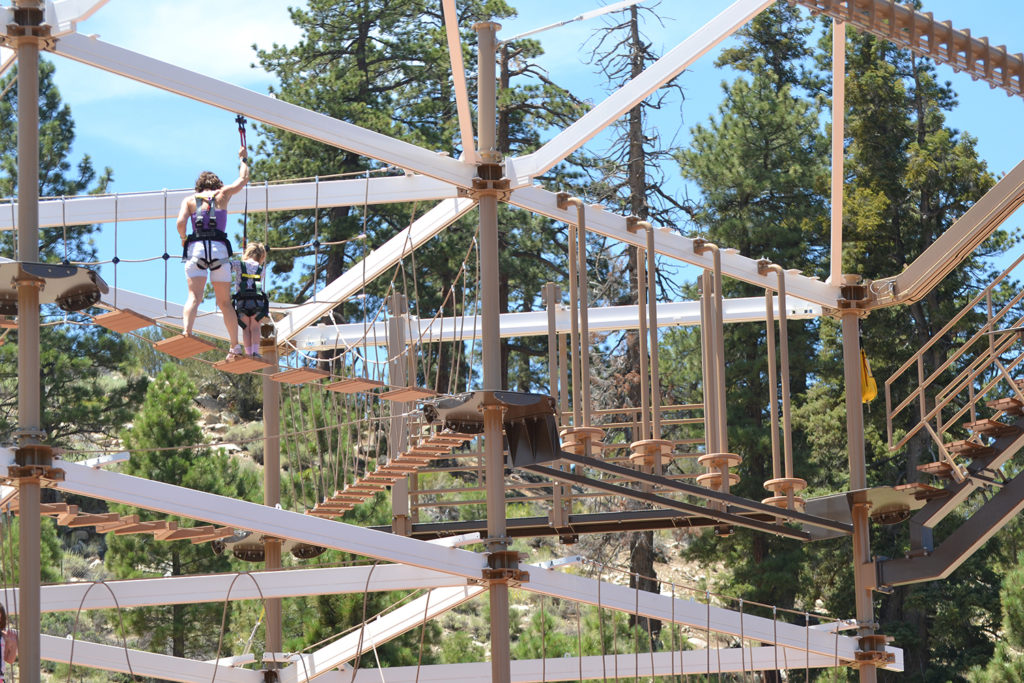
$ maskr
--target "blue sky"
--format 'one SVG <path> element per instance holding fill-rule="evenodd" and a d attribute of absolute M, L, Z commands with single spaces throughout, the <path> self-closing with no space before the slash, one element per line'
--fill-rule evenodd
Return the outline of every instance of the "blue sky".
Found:
<path fill-rule="evenodd" d="M 210 168 L 225 177 L 234 177 L 238 139 L 232 114 L 53 56 L 57 69 L 57 82 L 65 101 L 71 106 L 76 126 L 76 156 L 88 152 L 97 166 L 114 168 L 114 192 L 150 191 L 191 186 L 198 169 Z M 78 28 L 83 34 L 96 34 L 108 42 L 261 92 L 272 82 L 268 75 L 251 67 L 256 59 L 251 45 L 292 44 L 300 35 L 288 19 L 287 3 L 276 0 L 112 0 Z M 940 77 L 950 80 L 960 96 L 960 106 L 949 117 L 949 124 L 978 138 L 978 149 L 995 174 L 1005 173 L 1024 158 L 1024 141 L 1017 133 L 1024 102 L 940 66 Z M 1011 52 L 1024 51 L 1024 2 L 1004 0 L 969 3 L 960 0 L 925 0 L 925 10 L 979 36 L 988 36 L 993 45 L 1007 44 Z M 597 101 L 605 91 L 580 47 L 603 19 L 565 26 L 537 36 L 547 52 L 542 62 L 557 83 L 575 83 L 577 94 Z M 714 52 L 705 56 L 681 78 L 687 96 L 680 116 L 678 109 L 666 114 L 661 133 L 685 144 L 690 127 L 712 116 L 721 98 L 720 82 L 728 75 L 713 68 Z M 669 0 L 661 4 L 660 13 L 677 17 L 647 28 L 656 51 L 665 52 L 731 3 L 724 0 Z M 513 20 L 503 20 L 499 38 L 564 19 L 606 3 L 601 0 L 564 0 L 554 3 L 531 0 L 509 0 L 521 15 Z M 135 222 L 119 225 L 117 248 L 120 259 L 137 258 L 163 253 L 163 224 Z M 162 298 L 165 279 L 161 262 L 146 264 L 121 264 L 118 285 Z M 185 290 L 179 262 L 172 260 L 169 267 L 169 299 L 183 301 Z M 99 241 L 104 258 L 113 256 L 113 228 L 107 224 Z M 108 265 L 102 273 L 111 283 L 114 277 Z M 173 244 L 174 226 L 167 226 Z"/>

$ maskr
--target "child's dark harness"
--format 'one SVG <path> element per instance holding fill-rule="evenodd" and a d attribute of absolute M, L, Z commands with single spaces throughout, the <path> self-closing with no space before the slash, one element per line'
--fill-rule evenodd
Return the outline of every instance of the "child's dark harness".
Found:
<path fill-rule="evenodd" d="M 232 295 L 233 306 L 239 318 L 239 325 L 243 330 L 247 327 L 241 319 L 245 316 L 253 316 L 257 321 L 269 315 L 269 299 L 260 287 L 263 267 L 257 265 L 255 273 L 247 273 L 244 260 L 240 265 L 240 279 L 238 291 Z"/>
<path fill-rule="evenodd" d="M 213 199 L 196 194 L 196 213 L 191 216 L 193 231 L 188 236 L 183 247 L 182 261 L 188 260 L 189 247 L 194 243 L 199 242 L 203 243 L 203 256 L 196 257 L 196 264 L 200 269 L 214 271 L 229 261 L 233 249 L 225 230 L 218 229 L 216 211 L 213 205 Z M 212 253 L 212 242 L 221 242 L 227 249 L 228 257 L 220 259 L 213 258 Z M 200 212 L 200 202 L 204 202 L 207 207 Z"/>

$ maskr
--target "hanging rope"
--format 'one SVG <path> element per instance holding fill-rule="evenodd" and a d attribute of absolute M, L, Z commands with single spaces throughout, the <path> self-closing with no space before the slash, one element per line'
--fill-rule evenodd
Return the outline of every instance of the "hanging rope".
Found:
<path fill-rule="evenodd" d="M 234 586 L 238 579 L 243 575 L 249 578 L 253 583 L 259 595 L 265 613 L 265 599 L 258 581 L 253 577 L 251 573 L 246 571 L 238 573 L 234 576 L 228 588 L 224 601 L 222 613 L 222 620 L 217 649 L 214 661 L 214 671 L 211 679 L 211 683 L 215 682 L 220 666 L 220 661 L 224 637 L 226 629 L 226 622 L 230 600 L 230 596 Z M 273 662 L 276 669 L 277 663 L 277 653 L 273 653 Z"/>
<path fill-rule="evenodd" d="M 105 581 L 99 580 L 92 583 L 83 594 L 76 612 L 72 633 L 68 664 L 68 673 L 67 682 L 70 683 L 73 670 L 73 663 L 74 649 L 77 639 L 77 635 L 80 616 L 87 596 L 96 585 L 102 585 L 109 593 L 114 603 L 118 617 L 121 634 L 122 646 L 126 659 L 127 666 L 129 674 L 133 679 L 137 678 L 132 669 L 125 633 L 123 621 L 123 614 L 115 593 Z"/>
<path fill-rule="evenodd" d="M 240 138 L 240 144 L 243 149 L 247 150 L 246 133 L 246 119 L 242 114 L 238 114 L 235 119 L 237 125 Z M 248 184 L 246 184 L 245 199 L 243 218 L 243 234 L 242 251 L 247 247 L 247 230 Z M 243 163 L 248 164 L 248 156 L 242 159 Z"/>

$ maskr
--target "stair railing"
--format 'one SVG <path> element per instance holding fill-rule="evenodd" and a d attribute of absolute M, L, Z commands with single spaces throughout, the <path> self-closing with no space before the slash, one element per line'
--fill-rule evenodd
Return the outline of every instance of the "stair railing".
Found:
<path fill-rule="evenodd" d="M 1024 394 L 1016 384 L 1010 372 L 1024 360 L 1022 355 L 1006 364 L 1001 358 L 1018 340 L 1024 316 L 1012 321 L 1008 330 L 1002 326 L 1014 308 L 1024 297 L 1024 290 L 1017 293 L 997 313 L 992 310 L 992 293 L 1024 259 L 1023 253 L 1001 273 L 909 359 L 884 383 L 886 406 L 888 447 L 893 451 L 902 447 L 918 433 L 927 432 L 935 442 L 943 459 L 953 466 L 954 479 L 962 475 L 945 446 L 942 435 L 968 412 L 976 419 L 976 405 L 1003 380 L 1023 402 Z M 933 371 L 926 376 L 924 356 L 970 313 L 975 313 L 984 300 L 987 322 Z M 916 368 L 916 387 L 897 405 L 893 408 L 893 385 L 902 379 L 908 381 L 908 371 Z M 894 423 L 916 402 L 918 409 L 918 422 L 912 426 L 896 441 L 894 434 Z M 951 381 L 940 387 L 940 380 L 949 369 L 965 359 L 967 363 Z M 963 405 L 953 406 L 953 412 L 943 419 L 943 412 L 966 391 L 968 395 Z M 979 352 L 976 347 L 987 336 L 987 348 Z M 934 393 L 933 405 L 929 407 L 928 392 Z M 990 380 L 985 373 L 990 373 L 995 376 Z M 980 377 L 982 382 L 980 387 L 975 386 Z M 971 353 L 978 354 L 967 360 Z"/>

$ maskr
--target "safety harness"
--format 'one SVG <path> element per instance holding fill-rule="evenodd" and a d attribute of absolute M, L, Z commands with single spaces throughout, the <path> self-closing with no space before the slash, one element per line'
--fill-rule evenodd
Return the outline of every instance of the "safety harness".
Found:
<path fill-rule="evenodd" d="M 225 231 L 217 228 L 217 220 L 212 198 L 196 194 L 195 198 L 196 204 L 196 213 L 191 216 L 193 231 L 187 237 L 183 246 L 182 260 L 187 261 L 190 246 L 194 243 L 201 242 L 204 248 L 203 256 L 196 259 L 196 264 L 200 269 L 214 271 L 229 261 L 233 249 Z M 215 260 L 212 256 L 212 242 L 221 242 L 227 249 L 228 257 Z M 200 211 L 200 202 L 205 203 L 207 208 Z"/>
<path fill-rule="evenodd" d="M 261 287 L 263 266 L 257 265 L 255 273 L 247 273 L 244 260 L 240 265 L 240 281 L 238 291 L 232 295 L 232 304 L 239 318 L 238 322 L 241 328 L 245 330 L 246 326 L 242 320 L 243 316 L 252 316 L 259 320 L 269 315 L 269 299 Z"/>

